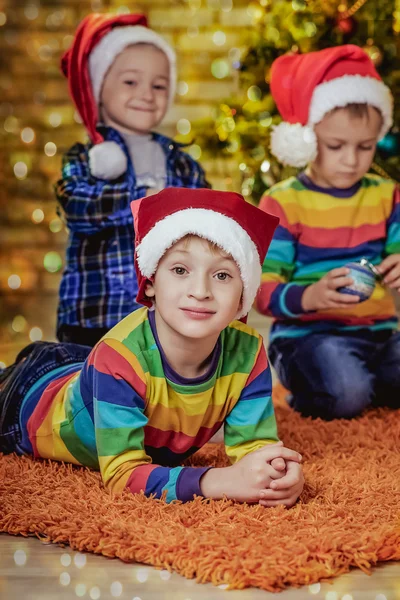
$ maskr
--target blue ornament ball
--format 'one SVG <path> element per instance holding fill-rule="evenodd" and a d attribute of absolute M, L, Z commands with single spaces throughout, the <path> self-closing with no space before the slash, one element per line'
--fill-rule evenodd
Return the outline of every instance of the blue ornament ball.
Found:
<path fill-rule="evenodd" d="M 360 302 L 367 300 L 372 294 L 374 290 L 377 277 L 377 273 L 374 268 L 366 259 L 363 259 L 359 262 L 349 262 L 343 266 L 350 270 L 348 276 L 353 279 L 353 285 L 338 288 L 337 292 L 357 296 L 360 298 Z"/>

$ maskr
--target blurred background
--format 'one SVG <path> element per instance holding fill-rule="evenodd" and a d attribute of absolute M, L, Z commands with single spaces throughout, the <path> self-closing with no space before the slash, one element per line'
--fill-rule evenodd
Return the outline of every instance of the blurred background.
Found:
<path fill-rule="evenodd" d="M 187 144 L 187 150 L 201 162 L 214 188 L 241 191 L 250 202 L 257 203 L 263 191 L 280 179 L 296 172 L 279 165 L 269 152 L 270 127 L 280 120 L 269 92 L 269 72 L 272 61 L 284 52 L 304 52 L 345 43 L 356 43 L 367 51 L 397 99 L 394 127 L 380 143 L 372 170 L 400 181 L 400 0 L 271 0 L 146 0 L 135 2 L 126 0 L 0 0 L 0 367 L 11 363 L 20 349 L 32 340 L 54 340 L 58 289 L 67 235 L 63 222 L 58 213 L 52 186 L 59 176 L 62 154 L 77 141 L 83 141 L 87 138 L 69 97 L 66 83 L 59 70 L 60 56 L 70 46 L 77 24 L 88 12 L 146 12 L 151 26 L 177 48 L 179 60 L 179 85 L 175 104 L 159 130 Z"/>

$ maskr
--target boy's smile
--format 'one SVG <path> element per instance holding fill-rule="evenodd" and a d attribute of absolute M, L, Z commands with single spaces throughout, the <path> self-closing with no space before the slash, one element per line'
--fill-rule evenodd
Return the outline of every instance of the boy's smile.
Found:
<path fill-rule="evenodd" d="M 134 134 L 145 134 L 152 130 L 163 118 L 168 107 L 169 89 L 169 65 L 167 57 L 161 50 L 150 44 L 138 44 L 128 47 L 118 55 L 105 77 L 101 95 L 101 116 L 105 124 L 115 128 L 123 133 Z"/>
<path fill-rule="evenodd" d="M 309 166 L 307 172 L 315 184 L 321 187 L 330 188 L 346 189 L 357 183 L 368 171 L 372 163 L 382 123 L 382 118 L 379 112 L 369 105 L 366 114 L 361 116 L 352 114 L 347 108 L 341 108 L 328 113 L 315 127 L 318 143 L 318 156 Z"/>

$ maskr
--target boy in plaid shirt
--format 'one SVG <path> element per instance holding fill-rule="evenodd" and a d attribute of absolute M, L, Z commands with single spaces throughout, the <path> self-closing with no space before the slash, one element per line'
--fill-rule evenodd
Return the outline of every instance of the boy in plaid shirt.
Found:
<path fill-rule="evenodd" d="M 176 54 L 166 41 L 148 27 L 144 15 L 111 15 L 91 14 L 84 19 L 78 28 L 72 46 L 62 58 L 62 71 L 68 79 L 70 93 L 90 137 L 89 144 L 76 144 L 64 155 L 61 179 L 56 183 L 56 194 L 69 231 L 69 242 L 66 254 L 66 264 L 61 283 L 58 313 L 57 336 L 60 341 L 79 343 L 92 346 L 111 328 L 138 306 L 135 299 L 137 290 L 132 241 L 134 230 L 130 202 L 167 187 L 208 188 L 202 168 L 171 139 L 151 131 L 162 121 L 173 99 L 176 81 Z"/>

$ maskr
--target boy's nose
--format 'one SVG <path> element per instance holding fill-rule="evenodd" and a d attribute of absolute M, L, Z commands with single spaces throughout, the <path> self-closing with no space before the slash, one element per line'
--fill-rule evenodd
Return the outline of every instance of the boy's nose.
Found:
<path fill-rule="evenodd" d="M 153 101 L 154 95 L 154 91 L 152 86 L 150 85 L 144 85 L 141 91 L 142 93 L 142 98 L 150 102 Z"/>
<path fill-rule="evenodd" d="M 358 161 L 358 156 L 357 149 L 353 148 L 348 148 L 345 153 L 345 155 L 344 160 L 346 165 L 351 166 L 353 167 L 357 165 Z"/>
<path fill-rule="evenodd" d="M 201 300 L 210 298 L 212 294 L 207 277 L 203 276 L 197 276 L 192 279 L 189 286 L 189 296 L 190 296 L 198 300 Z"/>

